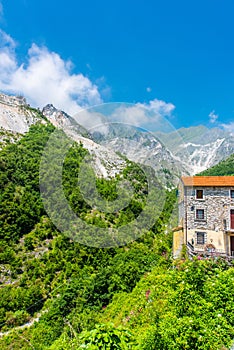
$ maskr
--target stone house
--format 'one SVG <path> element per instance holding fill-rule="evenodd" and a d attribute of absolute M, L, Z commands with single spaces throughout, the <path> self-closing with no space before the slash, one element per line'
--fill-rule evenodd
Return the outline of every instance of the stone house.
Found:
<path fill-rule="evenodd" d="M 194 176 L 192 177 L 182 177 L 180 182 L 178 191 L 179 201 L 179 226 L 174 229 L 173 246 L 173 254 L 175 258 L 180 255 L 183 244 L 186 244 L 188 250 L 191 255 L 218 255 L 232 257 L 234 258 L 234 176 Z"/>

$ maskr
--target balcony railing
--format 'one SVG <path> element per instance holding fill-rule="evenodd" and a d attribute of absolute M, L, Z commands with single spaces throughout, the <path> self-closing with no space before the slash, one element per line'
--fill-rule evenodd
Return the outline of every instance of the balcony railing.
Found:
<path fill-rule="evenodd" d="M 205 243 L 205 245 L 200 245 L 194 244 L 194 245 L 189 242 L 187 242 L 187 245 L 188 253 L 194 256 L 195 255 L 211 256 L 217 256 L 230 258 L 234 259 L 234 251 L 230 250 L 232 251 L 227 252 L 226 250 L 222 249 L 218 249 L 210 247 L 207 247 Z"/>
<path fill-rule="evenodd" d="M 187 245 L 190 250 L 194 251 L 194 245 L 193 245 L 189 242 L 187 242 Z"/>
<path fill-rule="evenodd" d="M 200 252 L 206 254 L 212 254 L 210 255 L 221 254 L 225 255 L 227 254 L 225 250 L 223 249 L 206 249 L 206 250 L 202 247 L 195 247 L 195 252 Z"/>

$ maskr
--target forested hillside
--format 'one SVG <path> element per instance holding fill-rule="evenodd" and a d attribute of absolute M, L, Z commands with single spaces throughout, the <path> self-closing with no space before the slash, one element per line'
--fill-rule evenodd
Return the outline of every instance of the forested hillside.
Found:
<path fill-rule="evenodd" d="M 63 350 L 70 349 L 140 349 L 146 350 L 169 349 L 229 349 L 234 335 L 234 319 L 233 315 L 234 303 L 234 269 L 223 260 L 186 260 L 186 253 L 177 261 L 173 261 L 171 256 L 172 238 L 171 228 L 176 224 L 176 191 L 167 191 L 164 206 L 159 217 L 155 216 L 155 224 L 139 238 L 122 247 L 96 248 L 80 244 L 57 230 L 44 210 L 39 188 L 39 169 L 42 153 L 50 136 L 54 129 L 52 125 L 36 124 L 18 143 L 5 147 L 0 154 L 1 181 L 0 208 L 0 266 L 1 270 L 0 289 L 0 349 L 11 349 Z M 73 210 L 85 221 L 97 227 L 120 227 L 136 218 L 144 207 L 148 192 L 145 174 L 136 163 L 129 162 L 121 175 L 130 181 L 134 190 L 132 199 L 128 206 L 117 213 L 104 213 L 93 209 L 85 202 L 77 185 L 77 177 L 82 159 L 87 155 L 87 150 L 80 144 L 73 143 L 64 161 L 63 184 L 64 192 Z M 112 179 L 96 178 L 97 190 L 104 199 L 113 200 L 117 197 L 117 184 L 119 180 L 119 175 Z"/>
<path fill-rule="evenodd" d="M 204 171 L 197 175 L 206 176 L 222 176 L 227 175 L 225 176 L 230 176 L 234 175 L 234 154 L 222 161 L 216 165 Z"/>

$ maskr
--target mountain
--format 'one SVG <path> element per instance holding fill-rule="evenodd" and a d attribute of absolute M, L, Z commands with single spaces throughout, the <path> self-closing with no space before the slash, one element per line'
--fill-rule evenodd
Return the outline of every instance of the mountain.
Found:
<path fill-rule="evenodd" d="M 159 178 L 163 179 L 164 184 L 168 184 L 169 180 L 172 184 L 176 184 L 178 179 L 181 175 L 193 175 L 211 167 L 223 160 L 234 153 L 234 142 L 233 135 L 219 128 L 208 128 L 204 126 L 200 126 L 187 128 L 182 128 L 170 133 L 164 133 L 160 132 L 150 133 L 143 131 L 138 128 L 118 125 L 110 125 L 108 131 L 102 134 L 99 132 L 96 137 L 95 131 L 92 136 L 97 138 L 98 142 L 102 143 L 106 147 L 117 151 L 123 154 L 129 159 L 151 166 L 156 172 Z"/>
<path fill-rule="evenodd" d="M 151 134 L 143 132 L 135 128 L 118 125 L 110 125 L 104 128 L 93 129 L 91 133 L 65 112 L 57 109 L 51 103 L 44 107 L 41 112 L 30 107 L 23 98 L 10 96 L 1 94 L 0 106 L 4 111 L 0 120 L 0 126 L 3 132 L 2 139 L 6 139 L 6 134 L 8 134 L 8 142 L 13 141 L 28 131 L 30 126 L 38 122 L 46 123 L 46 120 L 50 121 L 56 128 L 60 128 L 70 137 L 74 140 L 82 143 L 92 156 L 92 160 L 93 166 L 97 175 L 106 177 L 113 176 L 123 170 L 126 165 L 124 157 L 128 159 L 153 168 L 160 179 L 165 186 L 170 187 L 177 184 L 178 179 L 181 174 L 181 168 L 180 164 L 162 144 L 158 139 Z M 102 115 L 102 123 L 105 124 L 105 117 Z"/>
<path fill-rule="evenodd" d="M 234 176 L 234 154 L 222 161 L 216 165 L 198 174 L 198 175 L 205 176 Z"/>
<path fill-rule="evenodd" d="M 156 249 L 150 251 L 153 246 L 152 236 L 157 233 L 161 238 L 164 226 L 168 224 L 176 196 L 174 192 L 169 192 L 165 204 L 166 213 L 164 218 L 164 207 L 153 211 L 155 227 L 153 232 L 148 232 L 144 225 L 141 235 L 146 233 L 145 242 L 137 234 L 135 220 L 145 207 L 148 190 L 145 175 L 137 165 L 128 162 L 121 176 L 130 182 L 134 192 L 126 206 L 115 212 L 104 212 L 85 201 L 82 195 L 82 188 L 77 187 L 77 179 L 83 159 L 87 156 L 87 151 L 82 144 L 76 143 L 69 149 L 63 163 L 62 183 L 64 196 L 73 210 L 86 225 L 81 229 L 75 228 L 75 234 L 85 238 L 90 237 L 91 245 L 82 244 L 66 231 L 59 231 L 45 211 L 42 200 L 40 179 L 41 159 L 49 140 L 56 130 L 52 124 L 48 122 L 32 125 L 29 131 L 13 144 L 6 145 L 0 154 L 0 181 L 1 185 L 0 222 L 0 349 L 6 349 L 10 342 L 12 348 L 27 349 L 30 342 L 36 349 L 47 349 L 62 333 L 66 322 L 71 322 L 73 311 L 77 316 L 77 327 L 84 329 L 88 323 L 92 326 L 95 321 L 95 315 L 112 300 L 114 294 L 120 291 L 131 291 L 144 273 L 150 270 L 160 256 Z M 58 189 L 59 184 L 56 177 L 56 169 L 51 173 L 49 167 L 43 169 L 49 194 L 52 198 L 52 214 L 56 214 L 59 208 L 62 220 L 66 202 L 61 205 Z M 116 179 L 96 178 L 96 185 L 103 198 L 112 201 L 118 197 Z M 121 236 L 117 242 L 114 235 L 114 229 L 126 226 L 127 233 L 130 238 L 129 246 L 120 248 Z M 109 238 L 112 244 L 107 250 L 97 244 L 104 239 L 104 228 L 109 234 Z M 96 227 L 102 230 L 99 237 L 93 235 Z M 18 331 L 23 333 L 22 337 L 13 338 Z M 60 155 L 60 148 L 56 146 L 56 156 Z M 156 198 L 159 204 L 160 198 L 159 192 Z M 91 227 L 93 232 L 89 233 L 87 227 Z M 134 242 L 138 237 L 140 242 Z M 164 242 L 165 250 L 168 244 Z M 60 131 L 59 136 L 65 133 Z M 71 139 L 66 138 L 70 144 Z M 133 226 L 129 225 L 133 220 Z"/>
<path fill-rule="evenodd" d="M 118 152 L 126 156 L 130 160 L 153 168 L 159 179 L 165 186 L 170 187 L 177 184 L 179 178 L 182 172 L 186 174 L 188 173 L 182 169 L 180 162 L 172 156 L 171 152 L 160 142 L 160 140 L 150 133 L 144 132 L 135 128 L 125 126 L 124 135 L 120 132 L 115 131 L 115 136 L 104 135 L 103 140 L 99 142 L 107 148 L 116 152 Z"/>
<path fill-rule="evenodd" d="M 50 104 L 43 108 L 42 113 L 54 126 L 59 128 L 63 130 L 67 135 L 77 142 L 81 142 L 84 147 L 88 150 L 92 158 L 92 163 L 95 170 L 96 175 L 105 177 L 113 177 L 127 166 L 125 160 L 114 152 L 99 144 L 94 141 L 91 134 L 82 126 L 78 123 L 70 116 L 63 111 L 57 109 L 51 104 Z"/>
<path fill-rule="evenodd" d="M 28 131 L 30 126 L 35 123 L 41 119 L 38 115 L 36 110 L 32 109 L 27 105 L 26 100 L 22 97 L 9 96 L 4 94 L 0 94 L 0 126 L 4 129 L 10 131 L 14 133 L 23 134 Z"/>
<path fill-rule="evenodd" d="M 0 221 L 0 344 L 1 350 L 14 349 L 63 350 L 91 348 L 95 350 L 104 349 L 127 349 L 131 350 L 182 349 L 194 350 L 198 342 L 200 350 L 230 348 L 233 335 L 233 305 L 234 301 L 233 286 L 233 269 L 223 261 L 215 260 L 171 261 L 171 243 L 174 205 L 176 200 L 176 191 L 167 192 L 167 199 L 158 218 L 155 214 L 155 224 L 149 231 L 143 228 L 141 236 L 122 247 L 115 246 L 108 249 L 86 245 L 73 240 L 67 233 L 58 231 L 44 210 L 40 194 L 39 172 L 41 159 L 44 149 L 55 129 L 51 124 L 37 123 L 18 142 L 6 146 L 0 153 L 1 184 Z M 85 203 L 77 186 L 77 170 L 87 152 L 81 144 L 77 144 L 69 150 L 64 163 L 63 187 L 65 196 L 75 212 L 91 226 L 103 228 L 125 225 L 137 217 L 144 203 L 146 191 L 144 174 L 132 163 L 126 173 L 136 191 L 135 195 L 131 203 L 119 213 L 102 213 Z M 97 183 L 100 192 L 109 199 L 115 197 L 116 190 L 114 181 L 100 179 Z M 55 185 L 53 204 L 55 213 L 60 204 Z M 88 233 L 81 231 L 81 236 Z M 50 192 L 54 189 L 48 186 Z"/>
<path fill-rule="evenodd" d="M 42 112 L 31 107 L 27 104 L 26 100 L 22 97 L 9 96 L 4 94 L 0 94 L 0 146 L 5 147 L 3 146 L 9 143 L 14 142 L 20 139 L 22 135 L 28 132 L 31 125 L 38 123 L 46 124 L 48 121 L 56 127 L 61 129 L 70 137 L 77 142 L 81 142 L 85 148 L 89 151 L 92 157 L 93 166 L 97 175 L 107 177 L 112 177 L 125 168 L 126 164 L 125 160 L 114 152 L 111 151 L 93 141 L 89 132 L 84 127 L 79 124 L 71 117 L 64 112 L 56 109 L 51 103 L 43 108 Z"/>
<path fill-rule="evenodd" d="M 42 114 L 56 127 L 63 129 L 74 129 L 75 132 L 80 135 L 87 138 L 91 138 L 91 134 L 82 126 L 76 122 L 73 118 L 63 111 L 57 109 L 51 104 L 47 104 L 42 110 Z"/>
<path fill-rule="evenodd" d="M 234 153 L 234 142 L 233 135 L 219 128 L 213 128 L 209 129 L 204 126 L 196 126 L 198 127 L 182 128 L 167 134 L 159 133 L 155 133 L 156 135 L 161 141 L 170 151 L 177 161 L 180 162 L 182 167 L 187 169 L 191 176 L 213 166 Z"/>
<path fill-rule="evenodd" d="M 34 109 L 27 105 L 26 100 L 22 97 L 11 96 L 0 93 L 0 148 L 4 147 L 6 144 L 14 142 L 20 138 L 24 133 L 28 132 L 30 126 L 38 122 L 43 122 L 43 118 L 38 111 Z"/>
<path fill-rule="evenodd" d="M 166 198 L 160 203 L 160 187 L 153 183 L 153 187 L 157 189 L 156 207 L 147 206 L 149 188 L 143 168 L 125 159 L 125 167 L 115 178 L 94 177 L 99 195 L 111 202 L 118 199 L 118 183 L 123 178 L 129 182 L 134 191 L 129 203 L 117 211 L 102 211 L 83 198 L 82 188 L 77 185 L 78 174 L 88 151 L 83 142 L 92 150 L 100 146 L 99 151 L 111 154 L 103 145 L 98 145 L 91 139 L 78 134 L 70 124 L 70 119 L 61 112 L 49 106 L 57 127 L 38 111 L 38 121 L 14 143 L 8 143 L 0 152 L 0 338 L 1 350 L 15 349 L 30 350 L 110 349 L 149 350 L 165 349 L 172 350 L 189 349 L 229 349 L 233 338 L 234 317 L 233 268 L 224 261 L 214 259 L 187 261 L 183 259 L 172 262 L 172 228 L 176 223 L 176 191 L 165 191 Z M 132 133 L 133 141 L 143 145 L 151 152 L 161 147 L 159 141 Z M 153 224 L 149 229 L 145 224 L 137 231 L 136 223 L 145 206 L 153 219 Z M 63 170 L 58 181 L 56 160 L 63 151 L 64 136 L 69 148 L 62 163 Z M 59 220 L 66 219 L 74 231 L 59 230 L 52 219 L 59 209 Z M 52 217 L 46 213 L 41 193 L 45 189 L 51 197 Z M 66 214 L 66 203 L 84 224 L 80 229 L 74 220 L 70 221 Z M 130 238 L 129 242 L 115 239 L 114 230 L 124 228 Z M 45 153 L 56 167 L 41 167 Z M 108 232 L 112 245 L 108 247 L 102 244 L 104 231 Z M 74 240 L 76 236 L 90 238 L 90 245 Z M 55 153 L 45 152 L 51 139 Z M 66 202 L 61 201 L 59 190 L 61 185 Z M 93 235 L 96 228 L 101 229 L 98 237 Z M 41 182 L 42 176 L 46 181 L 44 189 Z M 54 143 L 53 135 L 57 136 L 58 143 Z"/>
<path fill-rule="evenodd" d="M 193 175 L 213 166 L 234 153 L 234 140 L 232 134 L 218 128 L 208 128 L 204 126 L 200 126 L 187 128 L 182 128 L 170 133 L 154 132 L 156 133 L 149 133 L 138 128 L 126 125 L 127 124 L 110 123 L 105 115 L 100 113 L 91 117 L 99 119 L 101 124 L 96 128 L 92 127 L 88 130 L 65 112 L 57 109 L 51 104 L 45 106 L 41 112 L 30 107 L 24 98 L 11 96 L 0 94 L 0 147 L 3 147 L 6 143 L 14 142 L 21 137 L 21 135 L 28 131 L 30 126 L 38 122 L 45 123 L 47 119 L 55 126 L 65 131 L 66 134 L 77 142 L 82 142 L 85 148 L 89 150 L 93 157 L 93 164 L 96 174 L 106 177 L 113 176 L 121 171 L 125 165 L 124 157 L 140 164 L 152 167 L 160 180 L 166 187 L 176 186 L 180 175 Z M 85 123 L 86 114 L 83 113 L 82 123 Z"/>
<path fill-rule="evenodd" d="M 188 174 L 186 170 L 181 168 L 181 164 L 172 156 L 170 151 L 162 144 L 158 138 L 151 134 L 133 126 L 120 123 L 111 123 L 106 116 L 100 113 L 91 115 L 87 113 L 87 119 L 98 118 L 100 124 L 96 127 L 92 126 L 89 131 L 83 127 L 73 118 L 62 111 L 57 110 L 53 105 L 47 105 L 42 111 L 43 114 L 52 124 L 61 128 L 70 136 L 77 141 L 81 140 L 78 135 L 82 135 L 91 140 L 95 147 L 96 152 L 99 159 L 108 151 L 113 159 L 116 158 L 115 154 L 121 155 L 144 166 L 149 166 L 154 169 L 159 179 L 165 186 L 170 187 L 177 184 L 179 176 L 183 173 Z M 90 151 L 90 141 L 82 140 L 85 147 Z M 77 115 L 79 121 L 85 123 L 84 118 L 86 114 Z M 97 151 L 99 148 L 100 152 Z"/>

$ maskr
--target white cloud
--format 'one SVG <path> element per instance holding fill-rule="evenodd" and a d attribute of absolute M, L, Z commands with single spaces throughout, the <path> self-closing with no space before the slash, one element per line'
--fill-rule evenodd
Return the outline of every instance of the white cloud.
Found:
<path fill-rule="evenodd" d="M 15 40 L 9 35 L 7 33 L 0 29 L 0 45 L 1 49 L 4 49 L 5 46 L 5 49 L 14 49 L 16 46 L 17 45 Z"/>
<path fill-rule="evenodd" d="M 82 74 L 72 74 L 73 62 L 63 60 L 57 53 L 49 51 L 48 48 L 33 44 L 28 51 L 25 62 L 19 63 L 16 53 L 17 43 L 9 35 L 0 30 L 0 90 L 7 92 L 24 95 L 29 103 L 33 106 L 38 107 L 42 107 L 51 102 L 56 108 L 61 109 L 72 115 L 87 107 L 97 105 L 103 102 L 101 96 L 110 95 L 110 91 L 107 86 L 103 77 L 95 84 Z M 155 99 L 147 103 L 125 104 L 116 104 L 115 108 L 109 110 L 107 105 L 104 108 L 104 113 L 100 112 L 94 112 L 95 109 L 77 114 L 76 119 L 82 121 L 82 124 L 90 128 L 96 125 L 102 126 L 102 130 L 106 130 L 105 122 L 120 122 L 147 128 L 151 130 L 157 130 L 160 123 L 163 124 L 166 116 L 170 116 L 175 107 L 172 103 L 168 103 L 161 100 Z M 107 107 L 108 113 L 105 112 Z M 108 114 L 108 121 L 106 117 Z"/>
<path fill-rule="evenodd" d="M 164 116 L 170 116 L 175 107 L 172 103 L 168 103 L 162 100 L 154 99 L 155 100 L 151 100 L 148 104 L 138 104 L 138 105 L 143 107 L 152 112 L 156 117 L 157 115 Z"/>
<path fill-rule="evenodd" d="M 226 131 L 232 134 L 234 134 L 234 122 L 231 122 L 227 124 L 220 124 L 221 127 Z"/>
<path fill-rule="evenodd" d="M 88 127 L 91 127 L 103 133 L 107 132 L 108 127 L 108 123 L 121 123 L 138 127 L 144 128 L 150 131 L 160 130 L 165 132 L 174 129 L 165 117 L 170 116 L 175 107 L 173 104 L 165 102 L 161 100 L 154 99 L 148 103 L 138 103 L 134 104 L 118 103 L 109 104 L 103 105 L 101 109 L 99 108 L 93 110 L 89 110 L 88 113 L 85 113 L 85 118 L 83 112 L 77 114 L 77 120 L 82 124 Z M 83 118 L 82 119 L 81 114 L 83 114 Z"/>
<path fill-rule="evenodd" d="M 113 121 L 125 123 L 140 127 L 148 127 L 152 128 L 152 127 L 157 129 L 156 125 L 163 120 L 161 119 L 167 116 L 170 116 L 175 107 L 172 103 L 167 103 L 161 100 L 155 99 L 146 103 L 138 103 L 131 105 L 127 105 L 123 104 L 118 107 L 111 116 L 111 120 Z"/>
<path fill-rule="evenodd" d="M 109 129 L 109 124 L 118 123 L 136 127 L 140 127 L 149 131 L 163 131 L 165 132 L 174 131 L 174 127 L 169 122 L 166 117 L 170 116 L 175 107 L 173 104 L 165 102 L 161 100 L 154 99 L 148 103 L 138 103 L 134 104 L 120 103 L 107 103 L 87 110 L 83 110 L 75 115 L 73 116 L 77 122 L 83 125 L 92 132 L 97 131 L 106 134 Z"/>
<path fill-rule="evenodd" d="M 9 82 L 9 78 L 16 69 L 17 65 L 14 52 L 16 45 L 15 41 L 8 35 L 4 32 L 5 31 L 0 30 L 0 87 L 1 89 L 1 85 L 5 84 L 6 86 Z"/>
<path fill-rule="evenodd" d="M 215 115 L 215 111 L 214 110 L 210 112 L 209 115 L 209 119 L 210 123 L 214 124 L 217 120 L 219 116 L 216 114 Z"/>
<path fill-rule="evenodd" d="M 49 51 L 46 47 L 40 47 L 33 43 L 28 52 L 26 60 L 23 64 L 19 64 L 15 51 L 16 45 L 15 41 L 5 32 L 1 31 L 0 34 L 0 89 L 4 91 L 23 94 L 31 105 L 38 107 L 42 107 L 49 103 L 54 104 L 57 108 L 62 109 L 71 114 L 72 114 L 84 107 L 101 103 L 102 100 L 97 86 L 82 74 L 76 74 L 72 73 L 72 65 L 71 61 L 64 61 L 57 53 Z"/>
<path fill-rule="evenodd" d="M 142 107 L 140 103 L 136 103 L 138 104 L 130 105 L 122 104 L 111 114 L 111 118 L 110 118 L 112 122 L 117 122 L 126 123 L 137 126 L 141 126 L 146 123 L 148 119 L 146 113 L 145 109 L 143 108 Z"/>
<path fill-rule="evenodd" d="M 109 129 L 108 127 L 107 120 L 102 113 L 101 108 L 104 107 L 105 109 L 105 105 L 109 105 L 107 104 L 103 104 L 102 106 L 98 106 L 90 109 L 85 109 L 73 115 L 73 117 L 78 123 L 82 125 L 88 130 L 91 132 L 97 131 L 103 134 L 107 133 Z"/>

